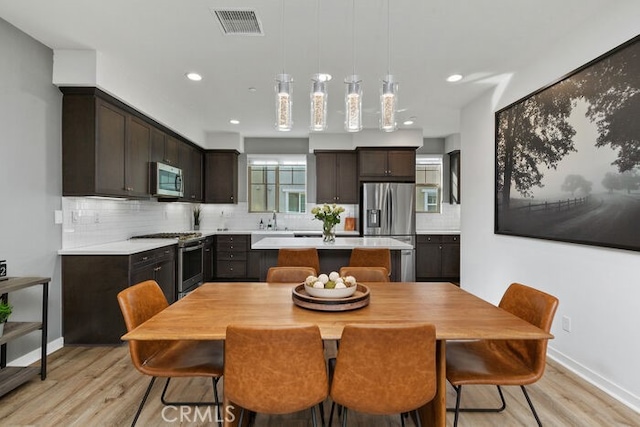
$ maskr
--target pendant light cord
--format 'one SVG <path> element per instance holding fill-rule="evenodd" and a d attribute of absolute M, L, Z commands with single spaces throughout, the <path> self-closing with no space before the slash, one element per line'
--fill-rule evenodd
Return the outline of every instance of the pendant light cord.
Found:
<path fill-rule="evenodd" d="M 356 63 L 356 59 L 355 38 L 355 0 L 352 0 L 352 47 L 353 69 L 353 75 L 355 75 Z"/>
<path fill-rule="evenodd" d="M 317 38 L 318 60 L 318 75 L 321 71 L 320 66 L 320 52 L 321 54 L 320 44 L 320 0 L 316 0 L 316 22 Z"/>
<path fill-rule="evenodd" d="M 386 74 L 390 75 L 391 74 L 390 69 L 390 0 L 387 0 L 387 52 L 388 50 L 387 55 L 388 65 L 387 69 L 388 73 Z"/>
<path fill-rule="evenodd" d="M 283 69 L 282 74 L 285 74 L 286 64 L 285 38 L 285 0 L 282 0 L 281 6 L 281 41 L 282 53 Z"/>

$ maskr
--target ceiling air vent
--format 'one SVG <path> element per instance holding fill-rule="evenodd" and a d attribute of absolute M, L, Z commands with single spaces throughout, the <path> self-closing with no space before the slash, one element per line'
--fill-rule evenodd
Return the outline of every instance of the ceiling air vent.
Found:
<path fill-rule="evenodd" d="M 255 10 L 243 9 L 212 9 L 211 11 L 216 17 L 220 25 L 223 34 L 228 35 L 264 35 L 260 21 L 257 16 Z"/>

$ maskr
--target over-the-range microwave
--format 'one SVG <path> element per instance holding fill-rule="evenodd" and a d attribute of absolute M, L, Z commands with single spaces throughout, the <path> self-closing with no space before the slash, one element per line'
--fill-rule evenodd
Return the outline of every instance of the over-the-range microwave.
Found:
<path fill-rule="evenodd" d="M 183 196 L 183 174 L 181 169 L 159 162 L 153 162 L 151 165 L 151 192 L 153 196 L 162 197 L 173 197 L 178 198 Z"/>

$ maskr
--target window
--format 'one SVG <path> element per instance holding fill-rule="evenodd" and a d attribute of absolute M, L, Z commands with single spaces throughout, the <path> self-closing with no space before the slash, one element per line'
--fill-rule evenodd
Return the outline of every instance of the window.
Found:
<path fill-rule="evenodd" d="M 420 212 L 439 213 L 442 199 L 442 157 L 417 157 L 416 162 L 416 211 Z"/>
<path fill-rule="evenodd" d="M 275 157 L 261 156 L 248 156 L 249 212 L 265 212 L 306 213 L 306 156 L 279 156 Z"/>

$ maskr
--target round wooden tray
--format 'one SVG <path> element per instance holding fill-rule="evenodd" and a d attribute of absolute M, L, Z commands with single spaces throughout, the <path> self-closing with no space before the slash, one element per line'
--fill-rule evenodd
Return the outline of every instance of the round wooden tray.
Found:
<path fill-rule="evenodd" d="M 321 311 L 345 311 L 358 309 L 368 305 L 370 298 L 370 292 L 367 286 L 358 283 L 357 288 L 354 294 L 348 297 L 342 298 L 320 298 L 311 296 L 307 294 L 304 288 L 304 284 L 297 285 L 292 291 L 292 299 L 294 304 L 303 308 Z"/>

